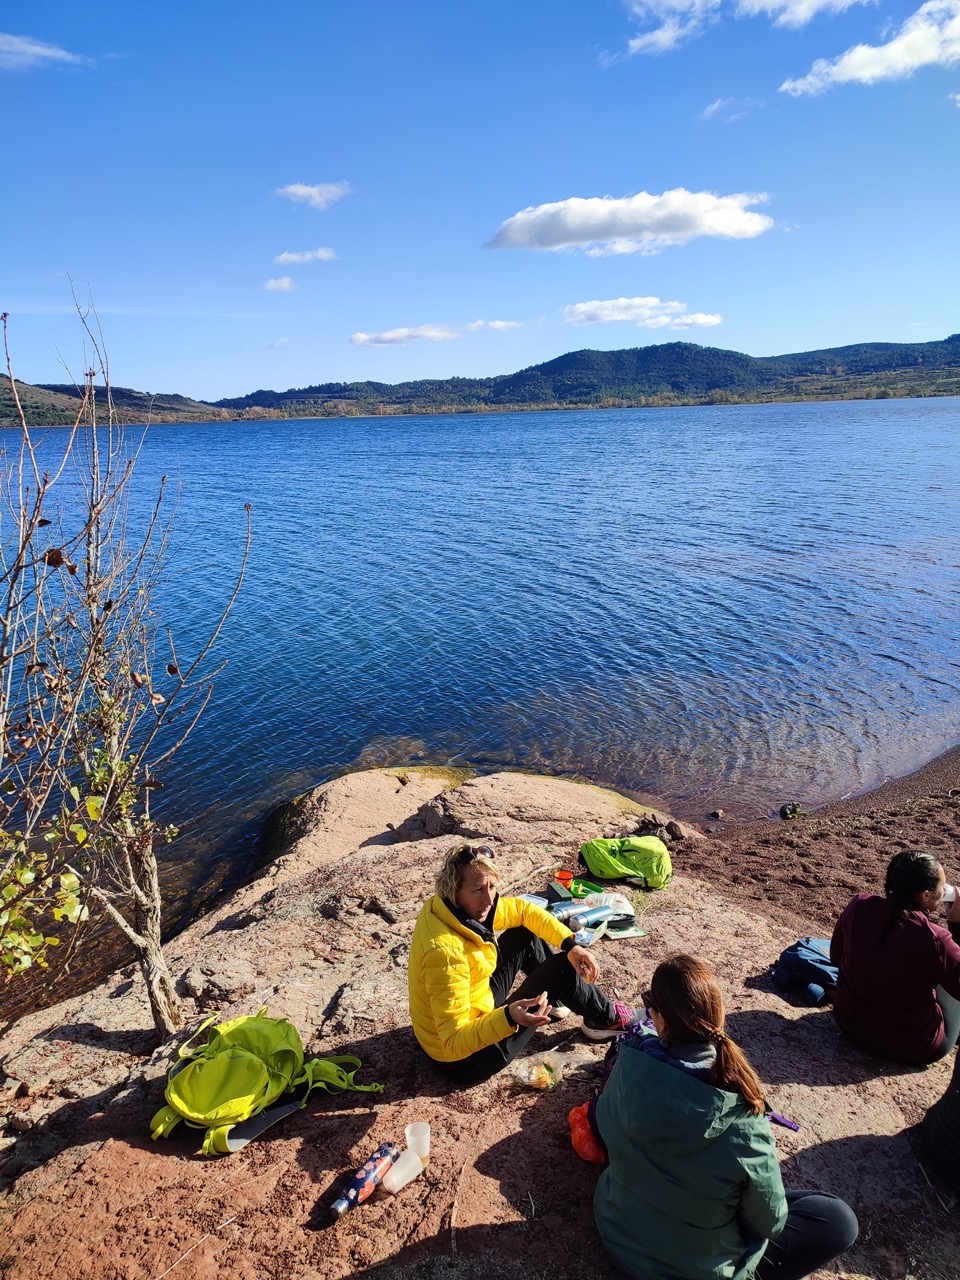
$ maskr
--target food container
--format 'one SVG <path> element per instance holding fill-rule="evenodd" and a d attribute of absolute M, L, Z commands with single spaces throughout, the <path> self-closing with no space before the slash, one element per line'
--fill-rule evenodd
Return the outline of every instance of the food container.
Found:
<path fill-rule="evenodd" d="M 517 1075 L 526 1084 L 533 1089 L 549 1091 L 556 1087 L 563 1075 L 564 1065 L 562 1059 L 557 1054 L 547 1053 L 521 1060 L 517 1068 Z"/>

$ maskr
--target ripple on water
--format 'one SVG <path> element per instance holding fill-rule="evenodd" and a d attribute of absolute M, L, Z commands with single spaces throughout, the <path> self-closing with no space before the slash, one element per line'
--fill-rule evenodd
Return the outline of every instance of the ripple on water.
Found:
<path fill-rule="evenodd" d="M 183 480 L 177 529 L 189 535 L 160 600 L 187 653 L 226 591 L 243 543 L 243 502 L 253 501 L 254 541 L 245 587 L 217 650 L 228 662 L 205 720 L 169 772 L 161 803 L 170 819 L 218 806 L 177 849 L 167 873 L 180 910 L 252 865 L 257 821 L 271 805 L 352 763 L 384 759 L 385 743 L 411 758 L 547 769 L 661 797 L 693 816 L 716 807 L 745 815 L 769 813 L 785 800 L 817 803 L 910 768 L 960 739 L 960 679 L 955 638 L 960 602 L 960 460 L 957 400 L 917 401 L 177 426 L 152 428 L 138 464 L 142 480 L 179 472 Z"/>

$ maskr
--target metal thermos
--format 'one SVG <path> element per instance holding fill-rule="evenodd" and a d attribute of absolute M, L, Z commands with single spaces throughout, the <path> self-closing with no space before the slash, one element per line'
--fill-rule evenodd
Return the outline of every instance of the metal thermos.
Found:
<path fill-rule="evenodd" d="M 548 909 L 550 913 L 563 922 L 567 922 L 573 915 L 584 910 L 577 902 L 571 901 L 563 901 L 551 904 Z"/>
<path fill-rule="evenodd" d="M 565 923 L 574 932 L 597 925 L 603 921 L 611 919 L 618 914 L 612 906 L 598 906 L 580 910 L 568 917 Z"/>

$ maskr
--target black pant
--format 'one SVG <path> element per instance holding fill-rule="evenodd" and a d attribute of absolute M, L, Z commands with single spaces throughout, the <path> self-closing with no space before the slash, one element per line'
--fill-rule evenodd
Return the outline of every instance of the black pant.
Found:
<path fill-rule="evenodd" d="M 598 1026 L 612 1026 L 617 1015 L 613 1003 L 596 988 L 579 977 L 565 954 L 552 952 L 544 941 L 521 925 L 502 932 L 497 941 L 499 958 L 489 982 L 496 1006 L 500 1007 L 514 1000 L 537 997 L 545 990 L 550 1004 L 563 1004 Z M 449 1077 L 465 1087 L 483 1082 L 514 1060 L 528 1045 L 537 1028 L 523 1026 L 505 1039 L 456 1062 L 436 1062 L 437 1066 Z M 526 975 L 518 990 L 510 993 L 520 971 Z"/>
<path fill-rule="evenodd" d="M 787 1190 L 786 1195 L 788 1210 L 787 1223 L 778 1237 L 769 1242 L 755 1272 L 755 1280 L 801 1280 L 839 1256 L 855 1242 L 859 1229 L 856 1217 L 844 1201 L 828 1193 L 797 1190 Z"/>
<path fill-rule="evenodd" d="M 936 989 L 936 998 L 942 1012 L 944 1020 L 944 1038 L 932 1061 L 938 1061 L 945 1057 L 955 1047 L 960 1036 L 960 1002 L 939 986 Z"/>

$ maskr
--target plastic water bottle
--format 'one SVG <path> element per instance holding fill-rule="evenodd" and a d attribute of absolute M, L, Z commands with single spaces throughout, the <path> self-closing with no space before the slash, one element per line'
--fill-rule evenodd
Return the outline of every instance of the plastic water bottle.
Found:
<path fill-rule="evenodd" d="M 331 1211 L 336 1218 L 340 1218 L 350 1209 L 367 1200 L 397 1159 L 399 1155 L 399 1148 L 393 1143 L 385 1141 L 356 1172 L 343 1190 L 341 1196 L 331 1205 Z"/>

